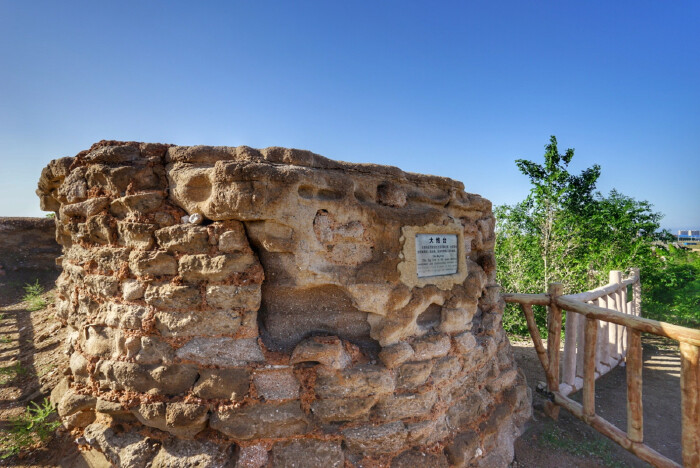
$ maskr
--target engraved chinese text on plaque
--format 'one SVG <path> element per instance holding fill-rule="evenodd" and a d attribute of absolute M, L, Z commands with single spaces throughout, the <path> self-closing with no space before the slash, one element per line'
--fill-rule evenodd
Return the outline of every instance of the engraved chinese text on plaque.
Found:
<path fill-rule="evenodd" d="M 458 236 L 454 234 L 415 234 L 416 261 L 416 271 L 419 278 L 435 276 L 451 275 L 458 273 Z"/>

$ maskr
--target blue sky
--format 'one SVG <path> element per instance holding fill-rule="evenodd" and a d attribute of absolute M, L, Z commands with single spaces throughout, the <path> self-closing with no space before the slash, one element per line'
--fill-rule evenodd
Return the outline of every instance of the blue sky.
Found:
<path fill-rule="evenodd" d="M 700 227 L 700 3 L 644 1 L 536 2 L 521 1 L 427 2 L 292 1 L 288 2 L 22 2 L 0 0 L 0 216 L 41 216 L 34 190 L 41 170 L 51 158 L 72 155 L 101 139 L 135 140 L 184 144 L 283 146 L 308 149 L 334 159 L 395 165 L 405 170 L 447 176 L 463 181 L 467 191 L 481 194 L 497 204 L 517 202 L 525 197 L 530 187 L 513 162 L 519 157 L 540 161 L 550 134 L 558 137 L 561 151 L 570 146 L 577 150 L 572 165 L 576 172 L 597 162 L 603 167 L 598 189 L 606 192 L 614 188 L 629 196 L 648 201 L 666 215 L 662 226 L 672 229 Z"/>

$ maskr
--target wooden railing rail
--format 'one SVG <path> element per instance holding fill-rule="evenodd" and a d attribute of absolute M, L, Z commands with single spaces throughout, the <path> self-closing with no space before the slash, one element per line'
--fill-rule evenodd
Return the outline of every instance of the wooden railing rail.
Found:
<path fill-rule="evenodd" d="M 502 294 L 506 302 L 520 304 L 539 359 L 545 372 L 550 400 L 545 408 L 546 413 L 556 419 L 560 406 L 565 409 L 640 458 L 658 467 L 676 467 L 681 466 L 644 444 L 642 393 L 642 355 L 641 332 L 672 338 L 680 343 L 681 369 L 682 446 L 684 466 L 700 468 L 700 331 L 641 317 L 641 283 L 638 269 L 633 269 L 631 275 L 623 281 L 621 271 L 610 271 L 610 284 L 593 290 L 576 294 L 562 295 L 562 284 L 550 283 L 547 294 Z M 595 380 L 624 360 L 626 361 L 627 379 L 627 432 L 623 431 L 596 414 L 595 409 Z M 532 309 L 532 305 L 547 305 L 547 349 L 543 345 Z M 559 360 L 563 310 L 566 314 L 563 360 Z M 572 401 L 567 394 L 583 389 L 582 404 Z M 629 285 L 632 285 L 632 300 L 627 301 Z M 562 367 L 560 382 L 560 362 Z"/>

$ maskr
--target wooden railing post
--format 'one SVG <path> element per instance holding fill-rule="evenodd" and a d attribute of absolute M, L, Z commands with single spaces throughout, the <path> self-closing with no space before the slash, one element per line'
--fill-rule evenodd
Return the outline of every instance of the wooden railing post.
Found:
<path fill-rule="evenodd" d="M 626 330 L 624 326 L 611 324 L 609 325 L 615 328 L 616 339 L 614 345 L 614 352 L 620 361 L 626 353 L 625 339 Z M 625 313 L 626 297 L 625 299 L 619 290 L 613 294 L 615 300 L 616 306 L 614 309 L 621 313 Z M 614 284 L 618 284 L 622 282 L 622 272 L 618 270 L 613 270 L 609 272 L 609 283 Z"/>
<path fill-rule="evenodd" d="M 599 377 L 606 373 L 608 369 L 604 367 L 608 365 L 606 357 L 606 349 L 609 351 L 610 346 L 609 341 L 609 329 L 615 326 L 605 321 L 596 321 L 598 330 L 596 344 L 596 369 L 597 377 Z M 616 303 L 614 294 L 608 294 L 610 295 L 598 299 L 597 305 L 600 307 L 605 307 L 616 310 Z"/>
<path fill-rule="evenodd" d="M 699 352 L 700 348 L 691 344 L 680 342 L 681 362 L 681 398 L 682 420 L 682 449 L 684 466 L 691 467 L 700 467 L 700 365 Z"/>
<path fill-rule="evenodd" d="M 641 332 L 628 327 L 629 347 L 626 360 L 627 364 L 627 430 L 628 438 L 633 442 L 643 443 L 643 416 L 642 393 L 642 375 L 643 361 L 641 341 Z"/>
<path fill-rule="evenodd" d="M 576 355 L 579 319 L 579 314 L 566 311 L 565 335 L 562 383 L 569 387 L 562 387 L 562 393 L 570 393 L 575 388 L 576 371 L 577 357 Z"/>
<path fill-rule="evenodd" d="M 549 368 L 552 382 L 548 382 L 548 392 L 559 392 L 559 386 L 560 344 L 561 338 L 562 316 L 561 308 L 556 304 L 556 297 L 563 295 L 563 284 L 559 283 L 550 283 L 548 287 L 548 293 L 550 297 L 550 303 L 547 309 L 548 338 L 547 345 Z M 551 402 L 547 402 L 545 406 L 545 412 L 553 419 L 557 420 L 559 412 L 559 406 L 555 405 Z"/>
<path fill-rule="evenodd" d="M 596 356 L 596 342 L 598 334 L 598 327 L 595 319 L 587 318 L 585 332 L 585 343 L 583 394 L 583 417 L 587 423 L 595 414 L 595 378 Z"/>
<path fill-rule="evenodd" d="M 578 335 L 577 340 L 578 344 L 577 349 L 577 361 L 576 365 L 577 369 L 576 373 L 577 377 L 577 389 L 579 390 L 582 388 L 583 382 L 585 347 L 585 336 L 586 320 L 585 316 L 580 314 L 576 314 L 579 323 L 578 328 Z M 578 379 L 581 379 L 579 384 Z"/>

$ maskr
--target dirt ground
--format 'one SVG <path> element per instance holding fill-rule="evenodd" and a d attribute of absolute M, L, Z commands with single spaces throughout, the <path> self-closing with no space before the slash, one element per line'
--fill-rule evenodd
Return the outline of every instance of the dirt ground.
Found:
<path fill-rule="evenodd" d="M 26 303 L 20 302 L 24 294 L 23 286 L 38 279 L 47 291 L 45 298 L 51 298 L 53 285 L 58 273 L 54 271 L 42 272 L 19 270 L 0 276 L 0 430 L 9 429 L 11 419 L 21 414 L 30 401 L 41 402 L 61 378 L 69 363 L 62 346 L 66 338 L 65 329 L 58 326 L 51 307 L 29 313 Z M 534 417 L 516 444 L 514 468 L 605 467 L 642 467 L 649 466 L 562 409 L 559 420 L 555 422 L 545 416 L 542 410 L 545 399 L 534 391 L 537 382 L 546 380 L 531 342 L 512 340 L 517 363 L 525 370 L 529 386 L 533 389 Z M 679 377 L 680 361 L 676 343 L 649 336 L 644 336 L 644 368 L 643 379 L 645 440 L 648 445 L 677 462 L 681 463 L 680 388 Z M 0 466 L 43 467 L 88 467 L 80 456 L 70 434 L 60 429 L 47 444 L 0 461 Z M 618 367 L 596 382 L 596 409 L 599 414 L 622 429 L 626 428 L 626 392 L 625 367 Z M 572 398 L 580 402 L 580 394 L 574 394 Z"/>
<path fill-rule="evenodd" d="M 7 272 L 0 280 L 0 429 L 5 430 L 11 428 L 11 419 L 21 415 L 28 404 L 33 401 L 41 404 L 62 377 L 68 366 L 68 357 L 62 352 L 66 332 L 54 318 L 51 306 L 34 312 L 27 311 L 27 304 L 21 301 L 25 293 L 23 286 L 38 280 L 48 292 L 43 296 L 50 301 L 53 296 L 52 290 L 59 271 L 20 270 Z M 78 453 L 70 435 L 60 429 L 46 445 L 0 461 L 0 466 L 44 467 L 53 466 L 81 466 Z"/>
<path fill-rule="evenodd" d="M 562 408 L 558 421 L 554 422 L 543 413 L 544 398 L 534 390 L 538 381 L 545 381 L 545 376 L 531 341 L 512 341 L 516 362 L 524 370 L 533 393 L 533 419 L 524 433 L 516 443 L 515 449 L 517 468 L 594 467 L 646 467 L 650 466 L 597 432 Z M 681 442 L 680 365 L 679 349 L 676 342 L 651 335 L 643 335 L 643 380 L 644 438 L 647 445 L 678 463 L 682 463 Z M 624 366 L 619 366 L 596 381 L 596 413 L 626 432 L 626 370 Z M 581 403 L 581 391 L 570 396 L 574 400 Z"/>

